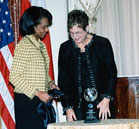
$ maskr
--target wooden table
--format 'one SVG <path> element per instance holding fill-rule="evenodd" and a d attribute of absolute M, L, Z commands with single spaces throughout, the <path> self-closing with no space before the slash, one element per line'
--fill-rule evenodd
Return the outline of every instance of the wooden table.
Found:
<path fill-rule="evenodd" d="M 139 129 L 139 119 L 110 119 L 108 120 L 101 120 L 101 122 L 99 123 L 85 123 L 82 121 L 66 122 L 57 123 L 49 124 L 47 128 L 48 129 Z"/>

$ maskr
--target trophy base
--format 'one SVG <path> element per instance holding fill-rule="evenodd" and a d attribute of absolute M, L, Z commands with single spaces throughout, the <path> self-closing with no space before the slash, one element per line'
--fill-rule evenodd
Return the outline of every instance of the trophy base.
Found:
<path fill-rule="evenodd" d="M 95 119 L 89 120 L 91 119 L 87 119 L 83 121 L 85 122 L 83 123 L 99 123 L 101 121 L 99 119 Z"/>

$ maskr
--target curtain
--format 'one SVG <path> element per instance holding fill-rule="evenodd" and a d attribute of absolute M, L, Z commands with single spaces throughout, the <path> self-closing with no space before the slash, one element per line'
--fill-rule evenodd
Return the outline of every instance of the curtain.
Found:
<path fill-rule="evenodd" d="M 114 52 L 115 59 L 118 71 L 118 76 L 138 76 L 139 74 L 139 50 L 138 52 L 139 46 L 139 35 L 138 37 L 139 31 L 139 10 L 138 6 L 139 4 L 139 0 L 103 0 L 99 9 L 98 10 L 96 17 L 97 17 L 97 21 L 95 25 L 94 23 L 95 29 L 95 33 L 102 36 L 107 37 L 111 42 Z M 78 2 L 75 3 L 76 0 L 68 0 L 68 10 L 70 11 L 78 6 Z"/>
<path fill-rule="evenodd" d="M 17 44 L 19 35 L 19 22 L 20 12 L 21 0 L 8 0 L 9 4 L 9 8 L 10 10 L 12 23 L 13 27 L 15 40 L 15 44 Z"/>
<path fill-rule="evenodd" d="M 68 0 L 68 6 L 69 4 L 68 9 L 69 12 L 74 9 L 78 9 L 83 10 L 85 11 L 89 18 L 89 31 L 90 33 L 94 33 L 96 30 L 95 26 L 96 24 L 96 15 L 99 8 L 103 0 Z"/>
<path fill-rule="evenodd" d="M 112 44 L 114 51 L 114 52 L 116 63 L 118 70 L 118 76 L 135 76 L 139 75 L 139 53 L 138 48 L 139 50 L 139 45 L 138 40 L 139 42 L 139 35 L 138 37 L 139 31 L 139 7 L 138 9 L 139 1 L 137 0 L 103 0 L 102 4 L 97 14 L 97 18 L 96 33 L 98 34 L 109 38 Z"/>

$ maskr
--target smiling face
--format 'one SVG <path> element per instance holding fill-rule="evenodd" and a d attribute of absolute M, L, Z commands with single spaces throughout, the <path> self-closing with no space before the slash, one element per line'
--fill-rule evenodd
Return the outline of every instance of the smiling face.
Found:
<path fill-rule="evenodd" d="M 48 19 L 46 18 L 41 18 L 40 23 L 39 25 L 38 23 L 38 25 L 34 27 L 35 33 L 33 34 L 34 36 L 37 40 L 40 39 L 44 38 L 49 29 L 48 30 L 49 24 Z"/>
<path fill-rule="evenodd" d="M 77 44 L 85 43 L 83 42 L 86 40 L 87 36 L 87 27 L 85 32 L 85 30 L 83 30 L 83 28 L 77 26 L 79 25 L 76 25 L 74 26 L 70 29 L 69 28 L 69 33 L 71 37 L 75 42 Z"/>

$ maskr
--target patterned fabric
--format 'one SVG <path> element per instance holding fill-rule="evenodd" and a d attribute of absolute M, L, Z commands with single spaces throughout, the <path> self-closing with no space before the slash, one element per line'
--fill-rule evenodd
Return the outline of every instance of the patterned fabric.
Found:
<path fill-rule="evenodd" d="M 27 35 L 17 44 L 14 55 L 15 54 L 11 70 L 10 75 L 10 81 L 14 86 L 15 87 L 14 92 L 18 93 L 22 93 L 26 95 L 30 98 L 33 98 L 37 90 L 42 91 L 48 91 L 49 87 L 49 85 L 53 82 L 50 77 L 49 74 L 49 59 L 45 45 L 39 40 L 38 42 L 32 35 Z"/>
<path fill-rule="evenodd" d="M 0 0 L 0 107 L 1 111 L 0 116 L 0 129 L 15 129 L 15 122 L 14 105 L 14 101 L 13 88 L 9 83 L 9 74 L 11 67 L 13 58 L 14 48 L 15 48 L 13 31 L 12 24 L 11 25 L 10 11 L 8 5 L 9 5 L 8 2 L 10 1 L 6 0 Z"/>
<path fill-rule="evenodd" d="M 106 95 L 114 98 L 115 97 L 117 74 L 117 69 L 115 63 L 113 52 L 111 45 L 108 39 L 103 37 L 98 36 L 94 34 L 93 33 L 93 38 L 94 42 L 87 48 L 87 45 L 86 47 L 88 54 L 83 56 L 85 56 L 85 57 L 89 54 L 89 58 L 90 62 L 89 63 L 90 67 L 92 67 L 92 71 L 86 70 L 87 69 L 87 62 L 86 58 L 85 58 L 86 64 L 83 59 L 81 59 L 82 65 L 84 61 L 85 65 L 81 67 L 83 73 L 84 69 L 85 71 L 86 69 L 85 74 L 80 76 L 77 74 L 80 74 L 79 70 L 78 56 L 79 58 L 79 52 L 78 48 L 74 47 L 72 40 L 70 39 L 62 44 L 61 43 L 59 54 L 59 59 L 58 63 L 59 67 L 58 84 L 60 88 L 64 93 L 64 97 L 61 98 L 62 105 L 65 111 L 66 108 L 71 106 L 76 107 L 78 106 L 79 99 L 81 98 L 78 94 L 79 89 L 81 83 L 84 83 L 86 84 L 85 80 L 89 79 L 88 78 L 88 73 L 93 72 L 94 77 L 97 90 L 99 94 L 99 96 L 101 96 L 101 94 L 105 94 Z M 112 105 L 109 110 L 115 110 L 115 109 L 112 103 Z M 83 78 L 80 84 L 80 82 L 81 76 Z M 102 100 L 101 97 L 100 97 L 100 101 Z M 114 114 L 116 113 L 112 113 L 110 114 Z"/>

